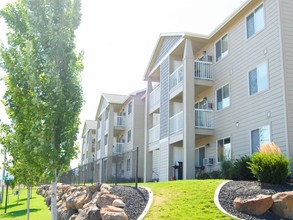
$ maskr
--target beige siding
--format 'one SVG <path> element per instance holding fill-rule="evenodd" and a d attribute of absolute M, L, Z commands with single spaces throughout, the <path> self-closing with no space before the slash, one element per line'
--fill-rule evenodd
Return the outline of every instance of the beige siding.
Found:
<path fill-rule="evenodd" d="M 287 133 L 288 137 L 288 141 L 289 155 L 291 158 L 293 155 L 293 99 L 293 18 L 292 20 L 293 7 L 292 0 L 283 0 L 279 2 L 280 8 L 281 19 L 280 23 L 282 24 L 281 28 L 283 48 L 282 55 L 283 57 L 284 71 L 286 90 L 285 89 L 286 95 L 287 119 L 288 129 Z"/>
<path fill-rule="evenodd" d="M 229 40 L 229 53 L 225 58 L 214 64 L 214 92 L 226 84 L 230 83 L 230 106 L 224 109 L 215 112 L 215 128 L 214 145 L 216 145 L 216 140 L 225 137 L 231 137 L 232 151 L 233 158 L 251 153 L 250 140 L 250 131 L 265 125 L 271 125 L 271 137 L 282 149 L 286 154 L 284 108 L 283 101 L 282 80 L 281 76 L 282 72 L 280 54 L 280 47 L 277 5 L 277 1 L 272 0 L 270 1 L 264 1 L 265 19 L 265 28 L 250 39 L 246 39 L 246 17 L 241 18 L 236 26 L 226 30 Z M 269 89 L 251 96 L 249 95 L 248 72 L 265 61 L 268 63 L 269 79 Z M 215 150 L 207 152 L 212 156 L 216 155 L 216 147 Z M 210 45 L 214 45 L 219 39 L 214 39 L 216 40 Z M 251 12 L 248 9 L 246 16 Z M 238 120 L 239 126 L 235 127 Z M 267 117 L 268 111 L 271 116 Z"/>

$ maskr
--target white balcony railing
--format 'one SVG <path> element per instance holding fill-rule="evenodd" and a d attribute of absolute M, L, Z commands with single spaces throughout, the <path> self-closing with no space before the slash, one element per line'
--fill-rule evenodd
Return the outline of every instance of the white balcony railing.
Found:
<path fill-rule="evenodd" d="M 170 118 L 170 134 L 172 134 L 179 131 L 183 129 L 183 111 L 180 112 Z"/>
<path fill-rule="evenodd" d="M 154 128 L 149 129 L 149 143 L 153 143 L 157 141 L 159 141 L 160 137 L 160 125 L 157 125 L 153 127 Z"/>
<path fill-rule="evenodd" d="M 150 94 L 150 108 L 151 108 L 156 105 L 159 104 L 160 100 L 160 86 L 157 86 Z"/>
<path fill-rule="evenodd" d="M 214 115 L 213 110 L 205 109 L 195 109 L 195 126 L 196 128 L 200 128 L 213 129 L 214 127 Z"/>
<path fill-rule="evenodd" d="M 183 81 L 183 65 L 179 66 L 170 76 L 170 90 L 175 87 Z"/>
<path fill-rule="evenodd" d="M 109 120 L 108 118 L 105 122 L 105 131 L 108 131 L 109 129 Z"/>
<path fill-rule="evenodd" d="M 102 139 L 101 138 L 101 128 L 98 128 L 98 133 L 97 131 L 98 135 L 98 140 Z"/>
<path fill-rule="evenodd" d="M 115 148 L 114 146 L 113 153 L 115 154 L 119 154 L 123 153 L 123 151 L 125 143 L 116 143 Z"/>
<path fill-rule="evenodd" d="M 101 157 L 101 150 L 97 150 L 96 155 L 96 159 L 100 159 Z"/>
<path fill-rule="evenodd" d="M 125 125 L 125 116 L 117 116 L 117 118 L 116 118 L 114 126 L 124 127 Z"/>
<path fill-rule="evenodd" d="M 195 78 L 198 79 L 209 80 L 213 80 L 213 73 L 212 64 L 211 62 L 199 61 L 195 61 Z"/>

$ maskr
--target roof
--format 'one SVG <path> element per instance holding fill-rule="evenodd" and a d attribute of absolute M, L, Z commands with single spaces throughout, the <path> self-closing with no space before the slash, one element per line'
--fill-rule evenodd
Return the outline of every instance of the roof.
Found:
<path fill-rule="evenodd" d="M 85 133 L 89 130 L 96 130 L 97 126 L 97 121 L 93 120 L 85 120 L 83 129 L 82 133 L 82 137 L 83 137 Z"/>
<path fill-rule="evenodd" d="M 247 0 L 237 9 L 225 20 L 218 26 L 212 31 L 210 35 L 204 35 L 193 33 L 186 32 L 172 33 L 161 33 L 155 47 L 150 60 L 147 66 L 147 68 L 144 74 L 143 80 L 147 80 L 149 73 L 155 69 L 158 65 L 156 61 L 160 54 L 161 48 L 166 38 L 175 37 L 177 37 L 177 42 L 173 42 L 173 46 L 168 53 L 166 53 L 162 58 L 161 56 L 161 60 L 163 60 L 163 58 L 168 56 L 179 44 L 183 42 L 184 39 L 192 39 L 197 42 L 198 42 L 198 46 L 202 45 L 214 36 L 238 15 L 239 15 L 244 8 L 252 2 L 254 1 L 251 0 Z"/>
<path fill-rule="evenodd" d="M 102 93 L 102 97 L 104 97 L 104 98 L 108 103 L 117 104 L 123 104 L 129 97 L 129 95 L 124 95 L 114 94 Z"/>

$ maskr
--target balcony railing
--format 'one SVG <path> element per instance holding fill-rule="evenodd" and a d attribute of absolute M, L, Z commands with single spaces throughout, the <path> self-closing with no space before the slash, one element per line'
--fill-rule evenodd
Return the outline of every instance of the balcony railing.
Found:
<path fill-rule="evenodd" d="M 159 141 L 160 137 L 160 125 L 157 125 L 153 127 L 154 128 L 149 129 L 149 143 L 153 143 L 157 141 Z"/>
<path fill-rule="evenodd" d="M 214 127 L 214 115 L 213 110 L 205 109 L 195 109 L 195 127 L 198 128 L 213 129 Z"/>
<path fill-rule="evenodd" d="M 179 131 L 183 129 L 183 111 L 180 112 L 170 118 L 170 134 L 172 134 Z"/>
<path fill-rule="evenodd" d="M 106 123 L 105 126 L 106 124 L 105 131 L 107 131 L 109 130 L 109 119 L 108 119 L 104 122 Z"/>
<path fill-rule="evenodd" d="M 211 62 L 199 61 L 195 61 L 195 77 L 196 79 L 209 80 L 213 80 L 213 73 L 212 64 Z"/>
<path fill-rule="evenodd" d="M 150 108 L 151 108 L 156 105 L 159 104 L 160 100 L 160 86 L 157 86 L 150 94 Z"/>
<path fill-rule="evenodd" d="M 170 76 L 170 90 L 175 87 L 183 81 L 183 65 L 179 66 Z"/>
<path fill-rule="evenodd" d="M 125 125 L 125 116 L 117 116 L 117 118 L 116 118 L 114 126 L 124 127 Z"/>
<path fill-rule="evenodd" d="M 119 154 L 123 153 L 123 151 L 125 143 L 116 143 L 115 148 L 114 146 L 113 153 L 115 154 Z"/>

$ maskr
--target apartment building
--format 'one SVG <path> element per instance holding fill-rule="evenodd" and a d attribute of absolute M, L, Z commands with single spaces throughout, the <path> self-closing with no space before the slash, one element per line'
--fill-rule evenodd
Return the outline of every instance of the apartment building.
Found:
<path fill-rule="evenodd" d="M 144 126 L 145 104 L 144 96 L 145 94 L 145 90 L 140 90 L 127 95 L 107 94 L 102 94 L 100 100 L 97 111 L 95 120 L 97 121 L 96 149 L 95 154 L 95 182 L 105 182 L 114 177 L 128 179 L 135 178 L 137 158 L 139 162 L 138 171 L 138 175 L 141 179 L 143 176 L 143 163 L 142 163 L 144 152 Z M 136 152 L 138 146 L 138 158 L 137 157 L 137 153 Z"/>
<path fill-rule="evenodd" d="M 96 131 L 97 127 L 97 122 L 94 120 L 85 120 L 83 129 L 82 133 L 82 137 L 81 160 L 81 165 L 83 165 L 92 162 L 94 158 L 95 150 Z"/>
<path fill-rule="evenodd" d="M 259 144 L 269 141 L 275 142 L 287 157 L 293 158 L 293 18 L 293 5 L 291 0 L 248 0 L 213 32 L 208 36 L 189 33 L 169 33 L 160 35 L 143 78 L 147 83 L 145 99 L 146 101 L 144 172 L 144 180 L 149 181 L 155 178 L 165 182 L 171 178 L 180 179 L 190 179 L 195 178 L 196 169 L 203 169 L 208 172 L 219 169 L 221 161 L 235 159 L 245 155 L 250 155 L 258 149 Z"/>

